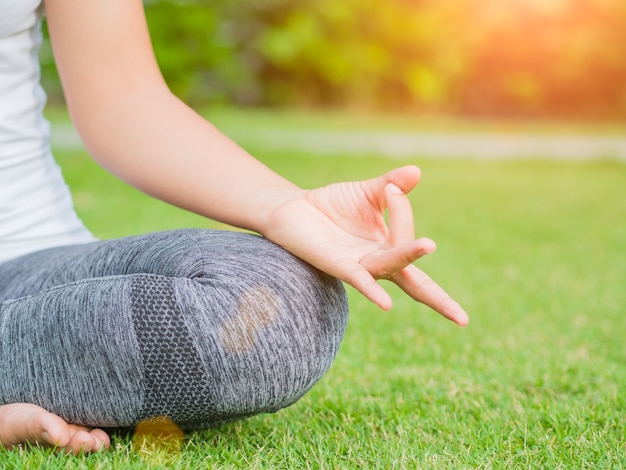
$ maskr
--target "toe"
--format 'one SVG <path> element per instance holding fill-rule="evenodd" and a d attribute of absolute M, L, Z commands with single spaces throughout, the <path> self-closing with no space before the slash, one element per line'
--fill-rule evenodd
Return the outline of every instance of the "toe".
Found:
<path fill-rule="evenodd" d="M 102 430 L 98 429 L 93 429 L 90 433 L 96 440 L 97 447 L 96 450 L 101 450 L 110 448 L 110 438 L 108 434 Z"/>
<path fill-rule="evenodd" d="M 75 454 L 91 452 L 98 449 L 97 440 L 86 430 L 78 430 L 74 432 L 68 444 L 64 450 Z"/>

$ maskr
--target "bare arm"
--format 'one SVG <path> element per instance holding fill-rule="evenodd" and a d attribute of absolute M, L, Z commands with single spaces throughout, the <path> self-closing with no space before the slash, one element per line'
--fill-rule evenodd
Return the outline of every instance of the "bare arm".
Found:
<path fill-rule="evenodd" d="M 154 196 L 181 207 L 227 223 L 261 232 L 269 209 L 282 199 L 292 197 L 298 188 L 271 171 L 232 142 L 208 122 L 172 95 L 164 82 L 154 57 L 144 16 L 142 2 L 138 0 L 46 0 L 47 15 L 54 51 L 72 118 L 90 154 L 104 167 L 129 183 Z"/>
<path fill-rule="evenodd" d="M 257 231 L 323 271 L 349 283 L 383 309 L 391 308 L 391 298 L 376 280 L 387 279 L 397 284 L 412 298 L 429 306 L 460 325 L 468 324 L 465 311 L 412 262 L 436 249 L 434 242 L 425 238 L 415 239 L 411 207 L 406 195 L 418 183 L 421 174 L 416 167 L 403 167 L 371 180 L 335 184 L 309 191 L 303 191 L 258 162 L 169 92 L 155 61 L 141 0 L 45 0 L 53 48 L 72 118 L 89 152 L 101 165 L 143 191 L 178 206 L 233 225 Z M 389 227 L 384 221 L 384 211 L 389 208 Z"/>

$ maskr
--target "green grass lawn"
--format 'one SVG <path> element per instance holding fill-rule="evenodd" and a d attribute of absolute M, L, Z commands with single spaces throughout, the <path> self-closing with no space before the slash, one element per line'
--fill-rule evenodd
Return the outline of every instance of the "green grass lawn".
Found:
<path fill-rule="evenodd" d="M 351 316 L 347 334 L 334 367 L 308 395 L 287 410 L 189 435 L 179 452 L 167 446 L 133 446 L 131 437 L 115 436 L 111 452 L 68 458 L 44 449 L 0 450 L 0 468 L 256 468 L 279 469 L 314 468 L 626 468 L 626 176 L 626 165 L 609 161 L 588 163 L 443 161 L 423 158 L 405 161 L 421 166 L 424 180 L 411 196 L 415 207 L 417 236 L 430 236 L 438 242 L 439 251 L 418 263 L 466 307 L 473 322 L 462 330 L 390 287 L 396 303 L 392 311 L 384 313 L 350 289 Z M 59 153 L 58 157 L 75 197 L 77 208 L 86 224 L 100 237 L 113 237 L 179 227 L 224 227 L 149 199 L 100 170 L 82 153 Z M 374 176 L 398 164 L 375 156 L 318 158 L 300 154 L 268 154 L 258 149 L 258 158 L 305 187 Z"/>

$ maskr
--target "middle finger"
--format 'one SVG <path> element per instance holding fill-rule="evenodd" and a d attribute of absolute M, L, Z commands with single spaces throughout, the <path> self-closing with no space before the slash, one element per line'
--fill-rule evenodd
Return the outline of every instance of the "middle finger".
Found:
<path fill-rule="evenodd" d="M 399 187 L 390 182 L 385 188 L 385 194 L 388 211 L 388 223 L 389 233 L 388 242 L 390 246 L 396 246 L 413 241 L 415 237 L 414 232 L 414 224 L 412 207 L 409 199 Z"/>

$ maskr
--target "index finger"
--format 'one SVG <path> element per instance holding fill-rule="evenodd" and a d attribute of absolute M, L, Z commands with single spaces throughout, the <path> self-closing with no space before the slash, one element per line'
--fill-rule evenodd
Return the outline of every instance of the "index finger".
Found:
<path fill-rule="evenodd" d="M 443 316 L 463 327 L 469 325 L 469 316 L 461 306 L 443 289 L 425 273 L 412 265 L 394 275 L 391 280 L 397 284 L 401 289 L 414 299 L 428 306 L 439 313 Z"/>

